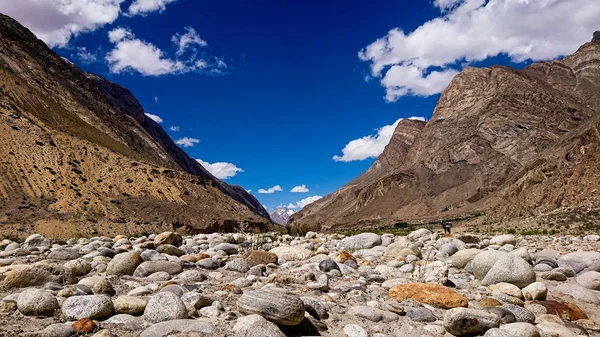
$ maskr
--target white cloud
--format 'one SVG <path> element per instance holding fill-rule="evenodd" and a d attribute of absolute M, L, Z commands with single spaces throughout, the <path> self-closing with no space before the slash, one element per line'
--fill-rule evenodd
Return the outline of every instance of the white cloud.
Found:
<path fill-rule="evenodd" d="M 377 134 L 365 136 L 361 138 L 350 141 L 342 150 L 342 156 L 334 155 L 332 160 L 346 162 L 364 160 L 368 158 L 377 158 L 383 151 L 386 145 L 389 143 L 398 124 L 403 119 L 401 118 L 391 125 L 387 125 L 377 129 Z M 413 116 L 408 119 L 425 121 L 425 117 L 419 117 Z"/>
<path fill-rule="evenodd" d="M 39 38 L 51 47 L 65 47 L 71 38 L 85 32 L 91 32 L 105 25 L 114 22 L 119 16 L 121 3 L 126 0 L 6 0 L 0 2 L 0 11 L 4 14 L 11 16 L 33 32 Z"/>
<path fill-rule="evenodd" d="M 301 209 L 305 207 L 305 206 L 323 198 L 322 196 L 317 195 L 315 196 L 308 197 L 298 201 L 294 204 L 292 203 L 288 204 L 287 208 L 296 209 Z"/>
<path fill-rule="evenodd" d="M 195 44 L 200 47 L 205 47 L 209 44 L 204 40 L 202 39 L 194 28 L 187 26 L 185 29 L 186 33 L 182 35 L 180 34 L 176 34 L 172 37 L 171 41 L 178 46 L 177 56 L 181 56 L 189 49 L 195 50 L 192 48 Z"/>
<path fill-rule="evenodd" d="M 97 61 L 97 56 L 94 54 L 88 51 L 86 47 L 77 47 L 76 50 L 76 57 L 82 62 L 86 64 L 88 64 L 93 63 Z"/>
<path fill-rule="evenodd" d="M 435 0 L 434 4 L 441 12 L 440 16 L 424 23 L 414 31 L 406 33 L 398 28 L 391 29 L 387 35 L 377 40 L 359 52 L 359 59 L 369 62 L 372 76 L 381 78 L 381 83 L 386 89 L 386 100 L 392 102 L 405 95 L 428 96 L 442 92 L 458 70 L 471 63 L 502 54 L 508 55 L 514 62 L 545 60 L 574 52 L 581 44 L 590 40 L 591 33 L 600 28 L 600 2 L 584 0 Z"/>
<path fill-rule="evenodd" d="M 276 192 L 283 191 L 282 187 L 280 185 L 276 185 L 272 187 L 265 190 L 266 189 L 260 189 L 259 188 L 258 193 L 263 194 L 272 194 Z"/>
<path fill-rule="evenodd" d="M 247 193 L 251 193 L 253 191 L 251 189 L 247 189 L 246 191 Z"/>
<path fill-rule="evenodd" d="M 160 102 L 159 101 L 159 98 L 157 96 L 153 96 L 155 97 L 153 98 L 156 103 Z"/>
<path fill-rule="evenodd" d="M 141 15 L 146 15 L 150 13 L 158 11 L 158 12 L 162 12 L 166 9 L 166 5 L 170 3 L 177 1 L 175 0 L 134 0 L 134 2 L 130 5 L 128 9 L 128 13 L 130 16 Z"/>
<path fill-rule="evenodd" d="M 296 186 L 292 188 L 290 192 L 295 193 L 305 193 L 309 192 L 309 189 L 305 186 L 307 185 L 299 185 L 301 186 Z"/>
<path fill-rule="evenodd" d="M 120 27 L 112 30 L 108 33 L 110 41 L 114 44 L 114 48 L 106 56 L 106 60 L 112 73 L 133 72 L 137 72 L 145 76 L 157 76 L 169 74 L 182 74 L 192 72 L 205 72 L 210 74 L 217 73 L 225 73 L 227 66 L 222 60 L 216 57 L 199 59 L 196 48 L 197 42 L 193 42 L 188 37 L 183 50 L 191 50 L 191 56 L 184 58 L 179 58 L 179 53 L 176 58 L 169 55 L 153 44 L 136 38 L 132 31 L 127 28 Z M 182 36 L 175 35 L 172 40 L 177 40 L 176 45 L 180 48 L 182 47 L 181 42 L 184 36 L 188 35 L 190 27 L 187 27 L 188 32 Z"/>
<path fill-rule="evenodd" d="M 176 144 L 185 147 L 192 147 L 196 144 L 200 142 L 200 140 L 198 139 L 188 137 L 184 137 L 175 141 Z"/>
<path fill-rule="evenodd" d="M 244 170 L 231 163 L 223 162 L 208 163 L 199 159 L 196 159 L 203 167 L 213 175 L 219 179 L 227 179 L 231 177 L 235 176 L 240 172 L 244 172 Z"/>
<path fill-rule="evenodd" d="M 152 114 L 148 113 L 145 113 L 145 115 L 154 121 L 159 124 L 163 122 L 163 119 L 157 115 Z"/>
<path fill-rule="evenodd" d="M 178 126 L 172 126 L 168 129 L 173 132 L 178 132 L 180 131 L 180 127 Z"/>

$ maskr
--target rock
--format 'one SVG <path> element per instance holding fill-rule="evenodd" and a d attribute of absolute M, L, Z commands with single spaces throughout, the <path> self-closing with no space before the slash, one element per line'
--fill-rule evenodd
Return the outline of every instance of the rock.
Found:
<path fill-rule="evenodd" d="M 110 297 L 103 295 L 86 295 L 82 296 L 73 296 L 66 299 L 63 303 L 61 308 L 64 315 L 67 319 L 73 319 L 75 320 L 83 318 L 97 319 L 106 317 L 113 312 L 113 305 Z"/>
<path fill-rule="evenodd" d="M 591 290 L 575 284 L 566 284 L 564 283 L 559 285 L 555 288 L 555 292 L 561 293 L 570 296 L 575 299 L 580 300 L 587 303 L 596 304 L 600 304 L 600 299 L 593 290 Z"/>
<path fill-rule="evenodd" d="M 540 337 L 539 331 L 533 324 L 520 322 L 505 324 L 500 326 L 500 329 L 505 331 L 509 333 L 509 336 L 530 337 Z"/>
<path fill-rule="evenodd" d="M 411 255 L 416 256 L 420 258 L 422 256 L 420 251 L 414 247 L 413 247 L 411 243 L 407 241 L 397 241 L 387 246 L 384 251 L 383 255 L 388 257 L 401 258 L 399 257 L 405 258 Z"/>
<path fill-rule="evenodd" d="M 508 255 L 508 253 L 499 251 L 491 250 L 485 250 L 487 251 L 482 251 L 474 257 L 471 264 L 472 268 L 472 272 L 475 277 L 480 280 L 483 280 L 486 275 L 496 262 L 501 258 Z"/>
<path fill-rule="evenodd" d="M 274 253 L 263 251 L 252 250 L 243 255 L 243 257 L 250 266 L 262 265 L 266 265 L 272 263 L 277 265 L 278 260 L 278 256 Z"/>
<path fill-rule="evenodd" d="M 464 268 L 467 264 L 468 263 L 473 260 L 474 257 L 482 251 L 479 249 L 470 248 L 472 249 L 468 249 L 460 250 L 452 255 L 451 262 L 454 268 Z"/>
<path fill-rule="evenodd" d="M 177 280 L 181 280 L 187 282 L 200 282 L 204 281 L 208 278 L 207 277 L 204 273 L 199 270 L 193 269 L 189 269 L 191 270 L 186 270 L 176 276 Z"/>
<path fill-rule="evenodd" d="M 503 308 L 511 312 L 514 316 L 517 322 L 522 322 L 529 323 L 533 324 L 535 321 L 535 316 L 533 313 L 526 309 L 520 306 L 506 303 L 501 306 Z"/>
<path fill-rule="evenodd" d="M 250 315 L 238 318 L 235 325 L 234 324 L 233 330 L 236 334 L 236 336 L 243 337 L 264 337 L 268 336 L 279 337 L 285 337 L 286 335 L 273 323 L 267 320 L 263 317 L 257 314 Z"/>
<path fill-rule="evenodd" d="M 412 308 L 407 308 L 405 311 L 407 317 L 408 317 L 412 320 L 418 322 L 433 322 L 437 320 L 437 319 L 432 312 L 432 311 L 424 307 L 410 307 Z"/>
<path fill-rule="evenodd" d="M 214 334 L 216 330 L 215 326 L 206 319 L 173 319 L 175 320 L 166 321 L 151 325 L 141 333 L 139 337 L 165 337 L 171 335 L 175 332 L 179 332 L 183 333 L 188 332 L 196 332 L 204 334 Z"/>
<path fill-rule="evenodd" d="M 502 330 L 498 328 L 494 328 L 487 330 L 484 335 L 484 337 L 513 337 L 506 331 Z"/>
<path fill-rule="evenodd" d="M 189 305 L 193 307 L 198 310 L 204 307 L 211 306 L 214 301 L 214 300 L 204 295 L 194 292 L 190 292 L 181 296 L 182 301 L 183 301 L 186 306 Z"/>
<path fill-rule="evenodd" d="M 82 333 L 90 333 L 94 331 L 97 327 L 93 320 L 92 320 L 88 318 L 83 318 L 78 320 L 72 324 L 72 328 L 76 331 Z"/>
<path fill-rule="evenodd" d="M 536 276 L 531 265 L 520 257 L 512 254 L 507 254 L 499 259 L 486 274 L 482 281 L 482 285 L 489 285 L 504 282 L 513 284 L 518 287 L 522 288 L 536 281 Z"/>
<path fill-rule="evenodd" d="M 147 300 L 143 298 L 132 296 L 118 296 L 113 302 L 113 306 L 116 313 L 122 314 L 126 314 L 137 315 L 143 313 L 147 304 Z"/>
<path fill-rule="evenodd" d="M 229 255 L 238 253 L 240 247 L 237 245 L 232 244 L 228 243 L 220 243 L 213 247 L 214 250 L 217 251 L 221 250 L 228 254 Z"/>
<path fill-rule="evenodd" d="M 77 276 L 82 276 L 88 274 L 92 269 L 91 263 L 85 260 L 79 259 L 75 259 L 77 260 L 72 260 L 65 263 L 64 266 L 66 268 L 74 275 Z"/>
<path fill-rule="evenodd" d="M 501 307 L 491 307 L 483 309 L 488 312 L 493 313 L 499 316 L 501 324 L 512 323 L 516 322 L 516 319 L 513 313 L 508 310 Z"/>
<path fill-rule="evenodd" d="M 582 273 L 578 276 L 576 278 L 577 283 L 586 288 L 594 290 L 600 290 L 600 272 L 594 271 L 588 271 Z"/>
<path fill-rule="evenodd" d="M 422 241 L 429 240 L 432 234 L 433 234 L 430 230 L 425 228 L 422 228 L 411 232 L 407 235 L 407 239 L 411 241 L 417 241 L 421 240 Z"/>
<path fill-rule="evenodd" d="M 39 337 L 66 337 L 71 336 L 77 333 L 70 325 L 62 323 L 55 323 L 57 324 L 52 324 L 40 331 L 33 333 L 34 336 Z"/>
<path fill-rule="evenodd" d="M 510 234 L 504 234 L 506 235 L 501 235 L 495 236 L 490 239 L 490 245 L 495 245 L 502 246 L 507 244 L 516 245 L 516 239 L 514 235 Z"/>
<path fill-rule="evenodd" d="M 247 315 L 254 314 L 258 314 L 279 325 L 291 326 L 299 324 L 304 318 L 305 309 L 302 301 L 297 295 L 278 289 L 269 288 L 259 290 L 247 291 L 237 301 L 238 310 L 243 314 Z"/>
<path fill-rule="evenodd" d="M 172 275 L 180 273 L 183 269 L 179 263 L 168 261 L 147 261 L 140 264 L 135 270 L 133 276 L 138 277 L 145 277 L 157 272 L 166 272 Z"/>
<path fill-rule="evenodd" d="M 381 237 L 374 233 L 362 233 L 360 234 L 345 238 L 340 242 L 341 247 L 345 249 L 357 250 L 360 249 L 367 249 L 372 248 L 376 246 L 381 245 Z"/>
<path fill-rule="evenodd" d="M 319 320 L 330 318 L 325 304 L 316 299 L 308 297 L 301 297 L 301 299 L 304 304 L 305 311 L 315 318 Z"/>
<path fill-rule="evenodd" d="M 167 321 L 187 318 L 187 310 L 182 300 L 176 295 L 170 292 L 160 292 L 150 298 L 145 308 L 143 316 L 147 322 L 156 323 Z"/>
<path fill-rule="evenodd" d="M 348 315 L 350 315 L 362 318 L 369 320 L 373 322 L 379 322 L 383 317 L 383 312 L 379 309 L 368 306 L 355 306 L 350 308 L 347 312 Z"/>
<path fill-rule="evenodd" d="M 343 331 L 347 337 L 368 337 L 367 333 L 360 325 L 354 324 L 349 324 L 345 326 L 344 325 Z"/>
<path fill-rule="evenodd" d="M 402 301 L 406 299 L 411 299 L 421 303 L 427 304 L 445 309 L 460 307 L 467 307 L 468 303 L 467 299 L 459 294 L 455 291 L 442 285 L 436 284 L 413 283 L 411 284 L 400 284 L 391 288 L 389 291 L 389 296 L 399 301 Z"/>
<path fill-rule="evenodd" d="M 552 301 L 549 300 L 545 301 L 533 301 L 532 304 L 537 305 L 541 305 L 546 309 L 546 313 L 549 314 L 556 315 L 566 320 L 574 321 L 583 319 L 587 319 L 588 317 L 579 307 L 574 304 L 566 302 Z"/>
<path fill-rule="evenodd" d="M 578 251 L 572 253 L 566 254 L 558 258 L 558 265 L 561 267 L 568 267 L 572 268 L 576 274 L 586 270 L 590 266 L 600 262 L 600 252 L 590 251 Z"/>
<path fill-rule="evenodd" d="M 51 244 L 50 240 L 39 234 L 34 234 L 27 237 L 22 246 L 26 249 L 28 250 L 37 249 L 41 251 L 47 250 L 51 245 Z"/>
<path fill-rule="evenodd" d="M 500 318 L 495 314 L 480 310 L 461 308 L 454 308 L 445 312 L 443 322 L 445 329 L 452 334 L 456 336 L 461 336 L 475 334 L 484 334 L 488 329 L 500 327 Z"/>
<path fill-rule="evenodd" d="M 553 270 L 542 273 L 540 276 L 543 279 L 557 281 L 566 281 L 567 279 L 567 277 L 562 273 Z"/>
<path fill-rule="evenodd" d="M 50 272 L 44 269 L 37 267 L 25 267 L 27 268 L 12 270 L 5 273 L 3 283 L 6 288 L 21 288 L 41 286 L 49 282 L 54 282 L 62 284 L 62 279 L 60 276 L 54 275 Z"/>
<path fill-rule="evenodd" d="M 291 261 L 300 261 L 308 259 L 312 254 L 311 250 L 297 246 L 282 246 L 271 249 L 270 252 L 278 256 L 278 260 Z"/>
<path fill-rule="evenodd" d="M 92 290 L 91 288 L 93 294 L 98 295 L 103 295 L 101 294 L 112 296 L 116 293 L 111 283 L 107 280 L 103 278 L 97 282 L 93 285 Z"/>
<path fill-rule="evenodd" d="M 440 252 L 448 255 L 449 256 L 451 256 L 457 252 L 458 252 L 459 249 L 452 243 L 446 243 L 441 246 L 440 246 L 439 250 Z"/>
<path fill-rule="evenodd" d="M 202 259 L 197 262 L 196 261 L 196 266 L 197 266 L 201 268 L 210 270 L 217 269 L 219 266 L 218 262 L 217 262 L 211 258 L 204 258 L 206 259 Z"/>
<path fill-rule="evenodd" d="M 177 257 L 185 255 L 184 251 L 170 244 L 163 244 L 159 246 L 158 246 L 156 250 L 159 253 L 168 255 L 177 256 Z"/>
<path fill-rule="evenodd" d="M 502 304 L 501 302 L 495 299 L 491 298 L 483 298 L 479 303 L 480 308 L 497 307 L 501 306 Z"/>
<path fill-rule="evenodd" d="M 57 260 L 64 261 L 73 260 L 78 259 L 80 255 L 79 252 L 73 249 L 66 248 L 62 248 L 60 249 L 56 249 L 52 251 L 48 254 L 46 258 L 49 260 Z"/>
<path fill-rule="evenodd" d="M 176 246 L 180 246 L 182 243 L 182 238 L 179 234 L 171 232 L 164 232 L 162 233 L 157 235 L 155 239 L 154 240 L 154 246 L 157 247 L 164 244 L 168 244 Z"/>
<path fill-rule="evenodd" d="M 246 260 L 242 258 L 238 258 L 228 262 L 224 267 L 225 270 L 235 271 L 240 273 L 244 273 L 248 271 L 250 267 L 246 261 Z"/>
<path fill-rule="evenodd" d="M 546 299 L 548 290 L 545 284 L 540 282 L 535 282 L 522 289 L 522 294 L 523 296 L 526 301 L 537 300 L 544 300 Z"/>
<path fill-rule="evenodd" d="M 493 292 L 498 292 L 511 296 L 521 299 L 522 297 L 522 293 L 520 288 L 512 284 L 508 283 L 500 282 L 502 283 L 493 284 L 488 287 L 489 290 Z"/>
<path fill-rule="evenodd" d="M 58 301 L 52 294 L 46 291 L 32 288 L 20 293 L 17 300 L 17 308 L 23 315 L 30 316 L 52 316 L 55 310 L 60 308 Z"/>
<path fill-rule="evenodd" d="M 321 270 L 323 272 L 328 272 L 333 270 L 337 270 L 339 271 L 340 269 L 336 262 L 334 260 L 330 259 L 328 259 L 321 261 L 319 264 L 319 270 Z"/>
<path fill-rule="evenodd" d="M 134 251 L 132 252 L 127 252 L 115 255 L 111 261 L 108 264 L 106 271 L 106 275 L 133 275 L 136 269 L 143 261 L 139 253 Z"/>

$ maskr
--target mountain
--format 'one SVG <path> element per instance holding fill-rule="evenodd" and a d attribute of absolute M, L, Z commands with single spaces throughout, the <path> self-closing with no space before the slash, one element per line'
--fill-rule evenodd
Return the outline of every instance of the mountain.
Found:
<path fill-rule="evenodd" d="M 0 157 L 0 227 L 3 233 L 16 235 L 33 231 L 49 235 L 68 235 L 94 233 L 110 235 L 115 233 L 156 231 L 177 228 L 191 232 L 226 230 L 242 227 L 265 227 L 270 223 L 268 213 L 256 199 L 239 186 L 231 186 L 214 177 L 176 145 L 159 125 L 145 115 L 143 108 L 129 90 L 91 73 L 86 73 L 56 54 L 18 22 L 0 14 Z"/>
<path fill-rule="evenodd" d="M 287 225 L 291 216 L 296 213 L 295 212 L 295 211 L 289 208 L 285 207 L 277 207 L 269 214 L 272 221 L 277 224 L 283 226 Z"/>
<path fill-rule="evenodd" d="M 483 212 L 488 220 L 496 221 L 577 209 L 591 214 L 600 208 L 599 193 L 600 175 L 600 33 L 596 32 L 592 41 L 581 46 L 575 53 L 560 60 L 534 63 L 521 70 L 498 66 L 483 68 L 468 67 L 454 78 L 440 97 L 431 119 L 426 123 L 404 120 L 399 123 L 389 144 L 371 168 L 361 176 L 330 195 L 309 205 L 292 217 L 291 222 L 304 224 L 324 230 L 345 227 L 390 225 L 400 221 L 431 221 L 442 218 L 463 217 L 470 214 Z"/>

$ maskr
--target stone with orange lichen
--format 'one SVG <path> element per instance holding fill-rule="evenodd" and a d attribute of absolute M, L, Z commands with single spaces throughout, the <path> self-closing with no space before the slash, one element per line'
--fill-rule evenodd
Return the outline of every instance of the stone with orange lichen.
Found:
<path fill-rule="evenodd" d="M 93 332 L 96 328 L 97 327 L 93 320 L 92 320 L 88 318 L 83 318 L 78 320 L 72 324 L 72 328 L 78 332 L 85 333 L 89 333 Z"/>
<path fill-rule="evenodd" d="M 530 303 L 540 305 L 546 308 L 547 313 L 552 315 L 556 315 L 562 318 L 567 320 L 574 321 L 582 319 L 587 319 L 588 317 L 577 305 L 567 302 L 563 302 L 547 300 L 548 301 L 533 301 Z"/>
<path fill-rule="evenodd" d="M 491 298 L 484 298 L 479 302 L 479 306 L 482 308 L 494 307 L 498 307 L 502 305 L 502 303 L 495 299 Z"/>
<path fill-rule="evenodd" d="M 355 262 L 357 262 L 356 258 L 351 254 L 345 251 L 341 251 L 338 257 L 338 261 L 342 263 L 346 262 L 347 260 L 351 260 Z"/>
<path fill-rule="evenodd" d="M 463 296 L 451 289 L 438 284 L 414 283 L 410 284 L 402 284 L 392 287 L 389 291 L 389 296 L 399 301 L 411 299 L 424 304 L 427 304 L 445 309 L 468 306 L 468 300 Z"/>

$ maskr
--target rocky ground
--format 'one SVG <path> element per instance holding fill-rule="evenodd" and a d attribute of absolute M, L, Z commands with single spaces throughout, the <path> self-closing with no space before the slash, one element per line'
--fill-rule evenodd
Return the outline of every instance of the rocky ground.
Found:
<path fill-rule="evenodd" d="M 21 243 L 5 240 L 0 243 L 0 336 L 206 336 L 347 336 L 351 337 L 418 336 L 600 336 L 600 235 L 557 237 L 500 235 L 492 237 L 463 234 L 443 236 L 420 228 L 406 236 L 366 233 L 349 237 L 309 232 L 303 237 L 275 234 L 214 234 L 185 237 L 169 232 L 143 237 L 99 237 L 52 241 L 36 233 Z"/>

